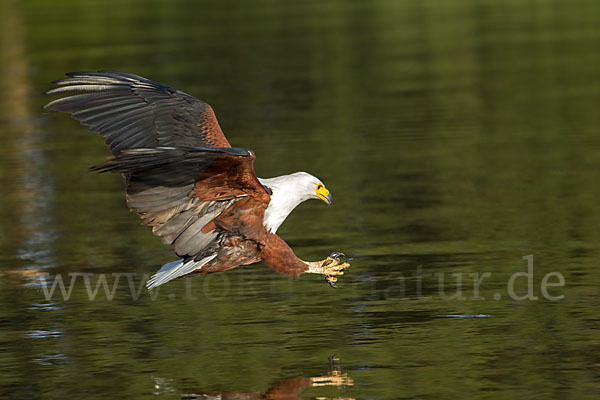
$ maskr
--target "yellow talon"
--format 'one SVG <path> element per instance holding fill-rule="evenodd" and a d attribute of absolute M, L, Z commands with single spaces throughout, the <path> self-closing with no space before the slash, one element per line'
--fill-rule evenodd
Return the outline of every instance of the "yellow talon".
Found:
<path fill-rule="evenodd" d="M 352 378 L 349 377 L 347 373 L 342 373 L 339 371 L 333 370 L 330 375 L 315 377 L 312 378 L 312 386 L 353 386 L 354 382 Z"/>
<path fill-rule="evenodd" d="M 335 288 L 335 282 L 337 282 L 337 276 L 344 274 L 344 270 L 350 267 L 350 263 L 346 262 L 340 263 L 340 258 L 345 257 L 343 253 L 333 252 L 324 260 L 316 262 L 307 262 L 308 270 L 305 272 L 321 274 L 325 276 L 325 280 L 329 283 L 329 285 Z"/>

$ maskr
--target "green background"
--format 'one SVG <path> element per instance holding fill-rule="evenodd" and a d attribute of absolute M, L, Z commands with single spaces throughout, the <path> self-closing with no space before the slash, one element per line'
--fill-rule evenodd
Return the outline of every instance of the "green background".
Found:
<path fill-rule="evenodd" d="M 565 398 L 597 398 L 600 394 L 599 248 L 600 230 L 600 3 L 596 0 L 545 0 L 199 1 L 147 1 L 3 0 L 0 4 L 0 308 L 0 394 L 10 399 L 180 398 L 189 393 L 264 392 L 281 380 L 327 375 L 330 355 L 338 355 L 341 370 L 354 380 L 354 386 L 309 388 L 302 397 L 405 398 Z M 255 150 L 257 175 L 267 177 L 304 170 L 321 178 L 334 195 L 334 203 L 307 202 L 294 211 L 278 232 L 304 260 L 321 259 L 335 249 L 356 258 L 336 291 L 315 275 L 290 281 L 259 264 L 208 277 L 178 280 L 162 287 L 154 299 L 144 290 L 136 300 L 122 277 L 111 301 L 101 291 L 92 302 L 82 276 L 76 279 L 69 300 L 56 293 L 47 300 L 38 274 L 69 278 L 69 273 L 88 273 L 93 287 L 101 274 L 134 273 L 134 286 L 175 256 L 126 208 L 120 176 L 86 171 L 109 155 L 102 139 L 65 115 L 44 114 L 40 108 L 50 99 L 41 93 L 68 71 L 110 69 L 138 74 L 193 94 L 212 105 L 231 144 Z M 527 271 L 526 255 L 534 255 L 533 291 L 538 300 L 515 300 L 507 292 L 511 275 Z M 547 289 L 558 301 L 546 300 L 539 288 L 545 275 L 553 271 L 564 276 L 565 286 Z M 527 279 L 516 278 L 515 294 L 527 294 Z M 488 272 L 476 298 L 472 281 Z"/>

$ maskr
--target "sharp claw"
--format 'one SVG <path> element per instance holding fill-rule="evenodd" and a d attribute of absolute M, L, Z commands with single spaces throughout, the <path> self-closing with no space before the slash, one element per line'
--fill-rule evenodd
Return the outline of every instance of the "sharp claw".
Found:
<path fill-rule="evenodd" d="M 339 288 L 335 284 L 337 281 L 339 275 L 343 275 L 345 270 L 350 267 L 349 263 L 345 261 L 344 262 L 340 261 L 340 258 L 346 258 L 345 254 L 337 251 L 333 251 L 319 266 L 318 273 L 325 275 L 325 279 L 328 284 L 333 288 Z"/>
<path fill-rule="evenodd" d="M 350 264 L 346 262 L 341 264 L 340 264 L 338 268 L 338 271 L 342 273 L 351 266 L 350 265 Z"/>
<path fill-rule="evenodd" d="M 332 279 L 335 279 L 335 277 L 325 276 L 325 279 L 326 281 L 331 287 L 336 289 L 339 288 L 339 287 L 335 285 L 335 281 Z"/>

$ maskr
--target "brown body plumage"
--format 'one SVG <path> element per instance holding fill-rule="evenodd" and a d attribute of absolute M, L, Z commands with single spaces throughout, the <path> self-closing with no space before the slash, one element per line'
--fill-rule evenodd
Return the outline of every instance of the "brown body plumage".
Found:
<path fill-rule="evenodd" d="M 256 177 L 253 166 L 255 157 L 252 151 L 240 148 L 232 148 L 223 133 L 210 106 L 194 97 L 135 75 L 110 71 L 92 73 L 70 73 L 69 78 L 55 82 L 59 86 L 47 93 L 67 93 L 71 95 L 50 102 L 45 109 L 71 113 L 74 118 L 106 137 L 114 157 L 92 169 L 122 173 L 126 177 L 128 206 L 142 218 L 142 223 L 153 227 L 153 232 L 173 247 L 182 260 L 167 264 L 147 283 L 150 289 L 178 277 L 218 272 L 261 261 L 279 272 L 292 276 L 307 272 L 324 274 L 332 284 L 349 264 L 339 262 L 339 252 L 320 262 L 305 262 L 296 257 L 292 250 L 274 231 L 297 204 L 309 198 L 319 198 L 330 204 L 331 196 L 320 181 L 308 174 L 302 173 L 262 180 Z"/>

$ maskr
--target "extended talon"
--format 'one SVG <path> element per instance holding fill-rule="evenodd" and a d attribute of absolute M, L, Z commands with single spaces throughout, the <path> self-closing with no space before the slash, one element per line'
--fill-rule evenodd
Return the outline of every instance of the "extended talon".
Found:
<path fill-rule="evenodd" d="M 343 275 L 345 270 L 351 265 L 346 261 L 342 262 L 340 259 L 344 257 L 345 258 L 344 254 L 340 252 L 334 251 L 325 260 L 314 262 L 307 262 L 308 269 L 305 272 L 324 275 L 326 282 L 333 288 L 338 288 L 335 284 L 337 281 L 337 276 Z"/>
<path fill-rule="evenodd" d="M 325 279 L 328 284 L 333 288 L 338 288 L 335 283 L 338 281 L 337 275 L 343 275 L 345 270 L 350 266 L 347 262 L 340 262 L 340 258 L 345 257 L 344 253 L 333 251 L 327 258 L 323 263 Z"/>
<path fill-rule="evenodd" d="M 343 275 L 344 272 L 350 265 L 346 262 L 340 264 L 339 261 L 327 259 L 323 265 L 323 274 L 328 276 L 339 275 Z"/>
<path fill-rule="evenodd" d="M 353 386 L 354 382 L 352 378 L 349 377 L 347 373 L 342 373 L 339 371 L 333 370 L 330 375 L 315 377 L 312 378 L 312 386 Z"/>
<path fill-rule="evenodd" d="M 345 254 L 340 252 L 334 251 L 323 261 L 323 266 L 326 267 L 330 265 L 330 264 L 343 265 L 348 265 L 347 262 L 340 264 L 340 259 L 346 257 Z"/>
<path fill-rule="evenodd" d="M 325 279 L 326 281 L 331 287 L 336 289 L 339 288 L 339 287 L 335 285 L 335 282 L 337 282 L 337 277 L 327 275 L 329 276 L 325 276 Z"/>

